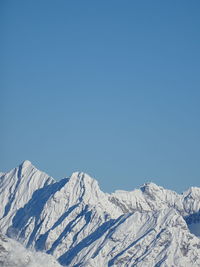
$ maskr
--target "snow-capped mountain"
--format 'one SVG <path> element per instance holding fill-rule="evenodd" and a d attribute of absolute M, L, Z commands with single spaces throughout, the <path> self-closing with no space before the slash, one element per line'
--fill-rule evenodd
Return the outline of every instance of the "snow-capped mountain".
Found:
<path fill-rule="evenodd" d="M 75 172 L 71 177 L 56 181 L 48 175 L 36 169 L 28 160 L 8 173 L 2 173 L 0 177 L 0 228 L 2 233 L 21 242 L 25 246 L 30 249 L 45 252 L 52 255 L 61 265 L 77 267 L 84 266 L 98 267 L 113 266 L 138 266 L 147 267 L 156 266 L 175 267 L 200 266 L 200 188 L 192 188 L 180 195 L 172 191 L 167 190 L 152 183 L 148 183 L 133 191 L 117 191 L 111 194 L 103 193 L 100 189 L 97 182 L 85 173 Z"/>

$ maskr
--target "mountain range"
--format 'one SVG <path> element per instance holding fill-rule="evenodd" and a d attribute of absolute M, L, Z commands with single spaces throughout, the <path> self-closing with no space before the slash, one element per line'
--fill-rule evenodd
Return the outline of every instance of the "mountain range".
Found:
<path fill-rule="evenodd" d="M 20 254 L 22 258 L 19 262 L 25 262 L 23 257 L 28 258 L 33 261 L 33 257 L 46 258 L 45 262 L 50 261 L 52 265 L 46 266 L 93 267 L 119 266 L 156 267 L 181 267 L 200 266 L 200 187 L 191 187 L 185 192 L 181 194 L 163 188 L 153 183 L 147 183 L 132 191 L 125 191 L 119 190 L 109 194 L 101 191 L 96 180 L 81 172 L 75 172 L 70 177 L 57 181 L 45 173 L 38 170 L 31 162 L 26 160 L 20 165 L 7 173 L 0 173 L 0 266 L 17 266 L 17 264 L 9 265 L 8 258 L 14 257 L 15 245 L 25 252 Z M 43 265 L 36 262 L 32 266 L 39 266 Z M 27 262 L 19 266 L 28 266 Z"/>

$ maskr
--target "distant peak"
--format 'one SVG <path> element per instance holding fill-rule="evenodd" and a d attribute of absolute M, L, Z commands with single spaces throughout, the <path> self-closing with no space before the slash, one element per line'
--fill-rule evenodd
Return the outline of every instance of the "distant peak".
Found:
<path fill-rule="evenodd" d="M 141 191 L 143 192 L 151 190 L 152 191 L 153 190 L 157 190 L 155 191 L 162 189 L 161 187 L 152 182 L 147 182 L 149 183 L 146 183 L 142 186 L 140 188 Z"/>
<path fill-rule="evenodd" d="M 79 177 L 79 178 L 85 175 L 84 174 L 83 172 L 76 171 L 72 173 L 71 178 L 75 178 Z"/>
<path fill-rule="evenodd" d="M 197 197 L 199 200 L 200 196 L 200 188 L 196 187 L 190 187 L 185 193 L 184 191 L 184 195 L 190 197 L 188 196 L 193 197 Z"/>
<path fill-rule="evenodd" d="M 96 190 L 100 190 L 98 183 L 95 179 L 91 177 L 87 174 L 83 172 L 76 172 L 72 173 L 72 174 L 70 178 L 70 181 L 75 184 L 79 184 L 82 188 L 83 187 L 88 190 L 91 190 L 92 188 Z"/>
<path fill-rule="evenodd" d="M 33 164 L 28 160 L 27 160 L 23 161 L 24 162 L 20 165 L 25 168 Z"/>
<path fill-rule="evenodd" d="M 83 172 L 80 172 L 76 171 L 78 172 L 73 172 L 70 178 L 73 180 L 73 179 L 76 180 L 83 180 L 92 182 L 93 180 L 93 182 L 96 181 L 95 179 L 91 177 L 87 174 Z"/>

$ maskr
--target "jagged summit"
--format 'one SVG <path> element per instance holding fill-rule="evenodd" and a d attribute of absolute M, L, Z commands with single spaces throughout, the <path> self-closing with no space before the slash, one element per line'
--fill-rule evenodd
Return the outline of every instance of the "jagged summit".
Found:
<path fill-rule="evenodd" d="M 17 175 L 15 176 L 19 179 L 24 177 L 28 179 L 34 180 L 34 178 L 36 182 L 40 179 L 44 180 L 45 179 L 48 177 L 49 180 L 54 181 L 56 181 L 53 178 L 46 173 L 42 171 L 41 171 L 36 167 L 32 163 L 32 162 L 28 160 L 24 160 L 18 167 L 14 169 L 7 173 L 12 173 L 14 171 Z"/>
<path fill-rule="evenodd" d="M 72 173 L 72 174 L 69 179 L 71 182 L 80 184 L 85 187 L 84 188 L 89 190 L 92 189 L 90 190 L 95 190 L 99 191 L 100 190 L 98 182 L 93 178 L 91 177 L 87 174 L 83 172 L 76 172 Z"/>
<path fill-rule="evenodd" d="M 147 190 L 145 189 L 156 190 L 161 190 L 164 188 L 160 186 L 159 186 L 156 184 L 152 182 L 145 182 L 147 183 L 143 183 L 145 184 L 143 185 L 139 188 L 143 191 Z"/>
<path fill-rule="evenodd" d="M 198 198 L 199 198 L 200 201 L 200 188 L 198 187 L 190 187 L 190 188 L 182 194 L 185 196 L 190 197 L 193 198 L 191 197 Z"/>
<path fill-rule="evenodd" d="M 53 255 L 63 266 L 77 266 L 81 267 L 130 266 L 144 267 L 149 266 L 164 266 L 168 267 L 175 266 L 200 266 L 200 189 L 196 188 L 191 188 L 181 195 L 152 183 L 146 183 L 139 188 L 131 191 L 118 190 L 111 194 L 104 193 L 100 189 L 97 181 L 84 172 L 74 172 L 70 177 L 57 181 L 45 173 L 38 170 L 31 162 L 26 160 L 16 168 L 1 176 L 0 185 L 0 230 L 6 235 L 20 241 L 27 247 Z"/>
<path fill-rule="evenodd" d="M 31 162 L 28 160 L 24 160 L 20 165 L 25 168 L 31 165 L 32 166 L 33 166 Z"/>

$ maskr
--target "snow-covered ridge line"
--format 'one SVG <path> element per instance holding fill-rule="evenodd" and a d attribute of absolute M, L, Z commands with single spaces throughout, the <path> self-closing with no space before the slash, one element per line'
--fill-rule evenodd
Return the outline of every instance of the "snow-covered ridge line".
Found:
<path fill-rule="evenodd" d="M 200 266 L 200 242 L 198 237 L 200 232 L 198 219 L 200 207 L 200 188 L 192 188 L 180 195 L 175 192 L 165 189 L 152 183 L 148 183 L 132 191 L 116 191 L 110 195 L 101 191 L 96 180 L 81 172 L 74 172 L 71 177 L 56 181 L 45 173 L 40 171 L 28 161 L 24 161 L 20 166 L 3 175 L 0 180 L 0 228 L 3 233 L 18 240 L 28 247 L 51 254 L 64 266 L 149 266 L 186 266 Z"/>

